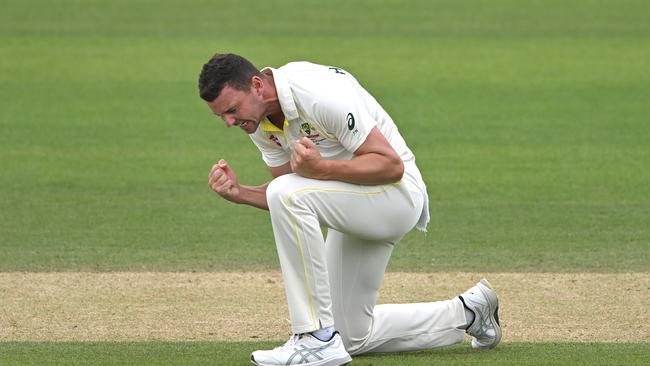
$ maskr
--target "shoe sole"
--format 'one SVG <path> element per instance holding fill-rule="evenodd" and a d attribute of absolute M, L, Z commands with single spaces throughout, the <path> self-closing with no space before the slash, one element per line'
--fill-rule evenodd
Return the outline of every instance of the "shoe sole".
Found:
<path fill-rule="evenodd" d="M 314 362 L 297 364 L 299 366 L 342 366 L 349 365 L 352 361 L 352 357 L 348 355 L 340 359 L 319 360 Z M 258 366 L 280 366 L 278 365 L 269 364 L 263 363 L 258 363 L 252 359 L 251 362 L 252 364 Z"/>
<path fill-rule="evenodd" d="M 483 347 L 475 347 L 478 348 L 486 348 L 490 349 L 495 347 L 500 341 L 502 336 L 502 333 L 498 318 L 498 299 L 496 293 L 487 279 L 483 278 L 479 282 L 478 288 L 488 301 L 490 320 L 491 325 L 494 327 L 496 334 L 495 341 L 491 345 Z"/>

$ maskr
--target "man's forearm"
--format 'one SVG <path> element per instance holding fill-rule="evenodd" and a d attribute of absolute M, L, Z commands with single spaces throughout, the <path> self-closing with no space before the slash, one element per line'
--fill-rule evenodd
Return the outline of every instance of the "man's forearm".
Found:
<path fill-rule="evenodd" d="M 403 162 L 399 159 L 392 159 L 380 154 L 371 153 L 366 155 L 357 156 L 350 160 L 324 160 L 321 162 L 325 165 L 322 171 L 322 175 L 318 179 L 336 180 L 365 185 L 372 185 L 389 184 L 401 180 L 404 170 Z"/>
<path fill-rule="evenodd" d="M 373 127 L 363 144 L 354 151 L 354 157 L 350 160 L 327 160 L 322 158 L 316 145 L 310 140 L 305 137 L 295 142 L 291 158 L 291 167 L 293 172 L 305 177 L 323 180 L 334 180 L 363 185 L 378 185 L 394 183 L 400 181 L 404 172 L 404 165 L 400 157 L 381 133 L 378 128 Z"/>
<path fill-rule="evenodd" d="M 245 204 L 262 209 L 268 210 L 268 206 L 266 198 L 266 189 L 270 182 L 264 184 L 259 186 L 252 186 L 240 185 L 240 193 L 238 199 L 235 201 L 236 203 Z"/>

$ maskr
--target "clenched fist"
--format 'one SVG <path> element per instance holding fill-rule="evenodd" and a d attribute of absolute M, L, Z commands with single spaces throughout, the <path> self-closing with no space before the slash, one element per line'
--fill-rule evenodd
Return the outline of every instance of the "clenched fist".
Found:
<path fill-rule="evenodd" d="M 304 137 L 295 142 L 291 157 L 290 164 L 293 172 L 304 177 L 311 178 L 320 179 L 323 172 L 323 160 L 317 147 L 309 138 Z"/>
<path fill-rule="evenodd" d="M 240 187 L 235 174 L 228 165 L 225 160 L 221 159 L 217 164 L 213 165 L 208 178 L 208 184 L 210 188 L 224 198 L 233 202 L 237 202 L 240 194 Z"/>

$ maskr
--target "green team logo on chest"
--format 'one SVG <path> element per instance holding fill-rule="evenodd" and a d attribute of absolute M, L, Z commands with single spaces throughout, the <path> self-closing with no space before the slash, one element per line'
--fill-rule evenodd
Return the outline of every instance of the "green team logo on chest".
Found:
<path fill-rule="evenodd" d="M 324 140 L 325 140 L 318 131 L 317 129 L 316 129 L 307 122 L 301 124 L 300 128 L 303 135 L 313 141 L 317 145 Z"/>
<path fill-rule="evenodd" d="M 311 125 L 310 127 L 309 123 L 302 123 L 301 125 L 301 129 L 304 134 L 306 135 L 310 135 L 311 133 Z"/>

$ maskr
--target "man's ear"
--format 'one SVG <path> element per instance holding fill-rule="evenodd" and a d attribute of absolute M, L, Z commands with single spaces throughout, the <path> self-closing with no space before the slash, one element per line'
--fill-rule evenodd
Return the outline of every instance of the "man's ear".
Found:
<path fill-rule="evenodd" d="M 259 77 L 259 76 L 255 75 L 251 78 L 251 86 L 255 91 L 257 95 L 261 96 L 263 92 L 264 84 L 263 80 Z"/>

